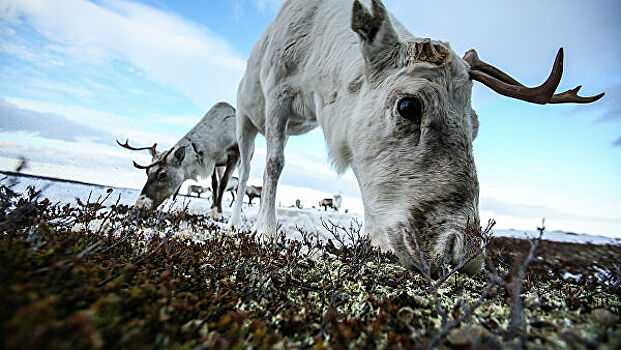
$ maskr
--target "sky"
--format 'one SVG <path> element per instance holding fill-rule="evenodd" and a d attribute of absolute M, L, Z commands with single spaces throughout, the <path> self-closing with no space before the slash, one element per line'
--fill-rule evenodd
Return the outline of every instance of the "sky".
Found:
<path fill-rule="evenodd" d="M 114 141 L 129 138 L 133 145 L 150 145 L 157 142 L 159 150 L 172 146 L 214 105 L 221 100 L 235 105 L 236 89 L 253 45 L 281 6 L 279 0 L 126 1 L 122 0 L 0 0 L 0 170 L 12 170 L 21 156 L 28 160 L 27 173 L 65 178 L 116 186 L 140 188 L 147 177 L 130 162 L 149 163 L 148 153 L 132 152 L 119 148 Z M 605 91 L 607 96 L 594 104 L 535 105 L 501 96 L 475 82 L 471 104 L 479 116 L 480 130 L 473 145 L 480 186 L 481 221 L 494 218 L 501 229 L 534 230 L 545 216 L 547 229 L 621 237 L 621 44 L 620 2 L 603 0 L 594 2 L 571 0 L 501 2 L 490 0 L 459 2 L 433 2 L 405 0 L 385 0 L 386 7 L 413 35 L 447 41 L 458 55 L 474 47 L 482 59 L 503 69 L 528 86 L 538 85 L 547 77 L 558 48 L 565 48 L 564 74 L 559 92 L 583 84 L 582 95 L 592 95 Z M 344 207 L 362 214 L 362 205 L 355 177 L 350 171 L 339 177 L 331 167 L 321 131 L 316 129 L 305 135 L 290 138 L 285 152 L 286 161 L 276 201 L 288 206 L 300 197 L 305 206 L 317 205 L 318 200 L 340 192 Z M 265 140 L 258 136 L 249 183 L 260 184 L 265 160 Z"/>

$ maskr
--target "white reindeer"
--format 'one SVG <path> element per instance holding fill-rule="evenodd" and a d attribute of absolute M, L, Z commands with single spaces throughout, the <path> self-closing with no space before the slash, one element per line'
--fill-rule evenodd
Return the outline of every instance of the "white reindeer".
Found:
<path fill-rule="evenodd" d="M 152 157 L 152 163 L 147 166 L 142 166 L 134 162 L 134 167 L 146 170 L 148 178 L 136 203 L 140 207 L 155 208 L 171 195 L 177 194 L 184 181 L 190 179 L 206 178 L 212 176 L 212 194 L 213 199 L 211 215 L 218 217 L 222 210 L 221 204 L 224 191 L 231 176 L 239 161 L 239 152 L 235 136 L 236 121 L 235 109 L 227 103 L 218 103 L 210 109 L 194 128 L 193 128 L 171 148 L 164 152 L 156 152 L 157 143 L 150 147 L 137 148 L 129 146 L 128 141 L 123 144 L 116 142 L 123 147 L 132 150 L 150 150 Z M 224 173 L 218 178 L 216 167 L 226 167 Z"/>
<path fill-rule="evenodd" d="M 479 60 L 473 49 L 462 58 L 455 54 L 447 43 L 413 36 L 387 11 L 379 0 L 372 0 L 366 7 L 356 0 L 288 0 L 254 46 L 243 78 L 238 87 L 237 136 L 241 156 L 239 196 L 245 192 L 256 133 L 265 134 L 267 145 L 266 166 L 263 179 L 264 194 L 254 230 L 267 237 L 276 234 L 275 199 L 277 183 L 284 164 L 284 149 L 288 135 L 304 134 L 318 125 L 322 128 L 332 162 L 339 174 L 351 167 L 359 183 L 364 207 L 364 230 L 371 235 L 373 243 L 396 254 L 407 267 L 419 260 L 419 250 L 434 262 L 458 264 L 467 253 L 469 232 L 479 228 L 478 196 L 479 188 L 471 145 L 478 131 L 477 116 L 471 106 L 472 81 L 477 80 L 503 95 L 535 103 L 593 102 L 603 96 L 583 97 L 577 96 L 578 88 L 554 95 L 562 74 L 562 49 L 558 54 L 552 73 L 544 85 L 529 89 L 494 67 Z M 240 224 L 241 201 L 236 201 L 229 224 L 234 227 Z M 478 271 L 483 264 L 480 256 L 462 269 L 468 272 Z"/>

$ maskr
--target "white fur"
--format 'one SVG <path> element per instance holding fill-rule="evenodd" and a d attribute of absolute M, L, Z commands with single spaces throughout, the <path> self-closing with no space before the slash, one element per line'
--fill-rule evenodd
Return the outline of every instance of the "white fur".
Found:
<path fill-rule="evenodd" d="M 241 158 L 238 200 L 245 191 L 255 136 L 259 132 L 265 135 L 268 144 L 260 211 L 254 228 L 259 234 L 272 235 L 276 233 L 275 200 L 277 182 L 284 163 L 284 148 L 288 136 L 304 133 L 318 125 L 322 129 L 334 167 L 339 174 L 351 167 L 359 183 L 365 211 L 365 231 L 371 235 L 373 243 L 387 250 L 394 249 L 393 243 L 401 239 L 388 237 L 384 230 L 406 224 L 412 209 L 425 197 L 425 191 L 418 188 L 420 182 L 411 180 L 407 168 L 418 161 L 409 147 L 415 138 L 412 134 L 401 138 L 395 136 L 400 122 L 395 115 L 395 105 L 401 97 L 411 94 L 425 95 L 426 107 L 433 111 L 423 121 L 420 127 L 421 138 L 437 124 L 445 123 L 454 128 L 465 157 L 471 153 L 471 143 L 476 131 L 472 122 L 463 119 L 474 118 L 470 104 L 471 85 L 466 63 L 455 55 L 445 43 L 439 43 L 451 51 L 440 67 L 424 62 L 411 64 L 389 71 L 377 81 L 373 79 L 365 51 L 376 49 L 371 46 L 394 33 L 403 46 L 424 40 L 411 35 L 391 14 L 377 35 L 375 42 L 368 46 L 352 28 L 352 0 L 289 0 L 283 4 L 279 13 L 253 48 L 245 75 L 238 88 L 237 135 Z M 240 224 L 241 201 L 237 200 L 229 224 L 234 227 Z M 443 188 L 442 179 L 431 179 L 425 185 Z M 443 245 L 450 233 L 440 233 L 438 244 Z M 465 207 L 463 217 L 468 217 L 474 209 Z"/>
<path fill-rule="evenodd" d="M 201 178 L 205 179 L 211 177 L 217 166 L 220 180 L 226 183 L 238 163 L 238 152 L 236 144 L 235 127 L 235 109 L 227 103 L 218 103 L 211 108 L 200 121 L 169 150 L 165 152 L 157 152 L 152 158 L 153 165 L 147 169 L 148 180 L 144 187 L 143 192 L 137 203 L 145 206 L 145 198 L 149 197 L 148 205 L 158 205 L 166 198 L 176 192 L 185 180 Z M 163 180 L 158 180 L 157 174 L 164 172 L 168 175 Z M 183 158 L 179 159 L 176 155 L 176 151 L 183 151 Z M 213 189 L 212 198 L 216 198 L 216 189 Z M 223 175 L 222 170 L 226 165 L 226 170 Z"/>

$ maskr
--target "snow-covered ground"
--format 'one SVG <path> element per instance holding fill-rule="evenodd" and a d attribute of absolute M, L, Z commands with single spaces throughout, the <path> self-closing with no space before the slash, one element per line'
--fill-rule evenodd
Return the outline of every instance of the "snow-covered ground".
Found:
<path fill-rule="evenodd" d="M 33 185 L 38 189 L 43 189 L 42 196 L 48 198 L 53 202 L 70 203 L 75 203 L 77 197 L 86 202 L 90 194 L 91 202 L 107 195 L 106 190 L 112 188 L 113 192 L 106 203 L 110 204 L 115 203 L 120 193 L 120 203 L 129 205 L 134 203 L 139 194 L 140 190 L 81 184 L 70 182 L 63 182 L 31 177 L 16 177 L 10 176 L 1 183 L 6 184 L 12 181 L 16 184 L 12 188 L 18 192 L 24 192 L 28 186 Z M 322 222 L 329 223 L 348 228 L 362 226 L 363 218 L 359 215 L 312 208 L 299 209 L 291 207 L 277 207 L 277 219 L 283 230 L 292 237 L 298 238 L 298 227 L 308 231 L 314 231 L 325 237 L 331 237 L 323 226 Z M 621 240 L 602 236 L 575 234 L 553 231 L 546 231 L 543 238 L 550 241 L 604 245 L 621 245 Z M 187 206 L 190 212 L 197 213 L 208 213 L 211 204 L 210 199 L 180 196 L 175 203 L 165 202 L 164 207 L 171 210 Z M 511 237 L 525 239 L 536 237 L 536 232 L 494 229 L 494 237 Z M 258 211 L 258 201 L 251 207 L 244 203 L 243 212 L 244 223 L 249 227 L 253 224 Z M 224 217 L 230 216 L 230 198 L 226 195 L 223 202 Z"/>
<path fill-rule="evenodd" d="M 560 242 L 583 244 L 607 245 L 621 245 L 621 240 L 613 238 L 601 236 L 581 234 L 577 234 L 555 231 L 545 231 L 543 237 L 544 240 Z M 532 231 L 504 230 L 493 230 L 495 237 L 508 237 L 524 239 L 528 239 L 537 237 L 539 233 Z"/>
<path fill-rule="evenodd" d="M 38 190 L 42 190 L 41 197 L 48 198 L 53 202 L 68 203 L 75 204 L 77 197 L 85 203 L 90 196 L 90 201 L 99 201 L 108 195 L 106 191 L 110 188 L 114 190 L 105 203 L 109 205 L 115 203 L 120 193 L 119 203 L 129 205 L 134 204 L 141 190 L 91 185 L 69 182 L 54 181 L 46 179 L 29 177 L 18 177 L 10 176 L 2 182 L 7 185 L 11 181 L 16 184 L 11 188 L 18 193 L 24 193 L 27 187 L 32 185 Z M 333 238 L 324 227 L 322 223 L 332 224 L 347 228 L 353 227 L 358 229 L 362 224 L 362 219 L 359 215 L 313 208 L 277 207 L 276 211 L 279 224 L 286 233 L 293 238 L 299 238 L 298 227 L 308 232 L 318 232 L 322 238 Z M 200 198 L 184 196 L 178 196 L 175 202 L 170 199 L 161 204 L 164 210 L 175 210 L 187 207 L 190 213 L 203 214 L 210 212 L 211 202 L 210 198 Z M 256 198 L 252 206 L 244 203 L 242 210 L 242 218 L 247 229 L 251 228 L 255 221 L 259 206 Z M 223 201 L 223 215 L 228 218 L 231 214 L 231 199 L 227 193 Z M 0 174 L 0 178 L 5 177 Z M 220 225 L 225 228 L 225 224 Z"/>

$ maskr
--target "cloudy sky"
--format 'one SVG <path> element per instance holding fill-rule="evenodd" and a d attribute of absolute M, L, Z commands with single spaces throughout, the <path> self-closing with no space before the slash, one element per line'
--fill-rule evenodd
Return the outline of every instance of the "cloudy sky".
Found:
<path fill-rule="evenodd" d="M 279 0 L 175 1 L 0 0 L 0 169 L 11 170 L 20 156 L 29 160 L 26 172 L 126 187 L 141 187 L 146 175 L 132 167 L 131 160 L 148 163 L 148 156 L 120 149 L 113 140 L 129 138 L 134 144 L 171 146 L 192 127 L 213 104 L 223 100 L 235 105 L 236 88 L 253 44 L 281 5 Z M 496 218 L 498 228 L 534 229 L 545 216 L 548 228 L 621 237 L 621 44 L 620 1 L 609 0 L 589 2 L 574 0 L 499 2 L 494 0 L 459 2 L 435 2 L 407 0 L 385 0 L 387 7 L 414 35 L 448 41 L 458 54 L 475 47 L 481 58 L 504 69 L 527 85 L 538 85 L 547 76 L 558 47 L 565 48 L 565 71 L 560 91 L 582 85 L 584 96 L 606 91 L 605 98 L 591 105 L 533 105 L 499 96 L 475 83 L 472 103 L 479 116 L 481 127 L 474 146 L 481 190 L 481 219 Z M 286 206 L 301 196 L 308 207 L 330 193 L 342 193 L 345 207 L 360 213 L 362 208 L 355 179 L 350 172 L 338 178 L 327 162 L 324 142 L 318 129 L 289 140 L 278 199 Z M 264 139 L 258 136 L 250 183 L 261 182 L 265 152 Z"/>

